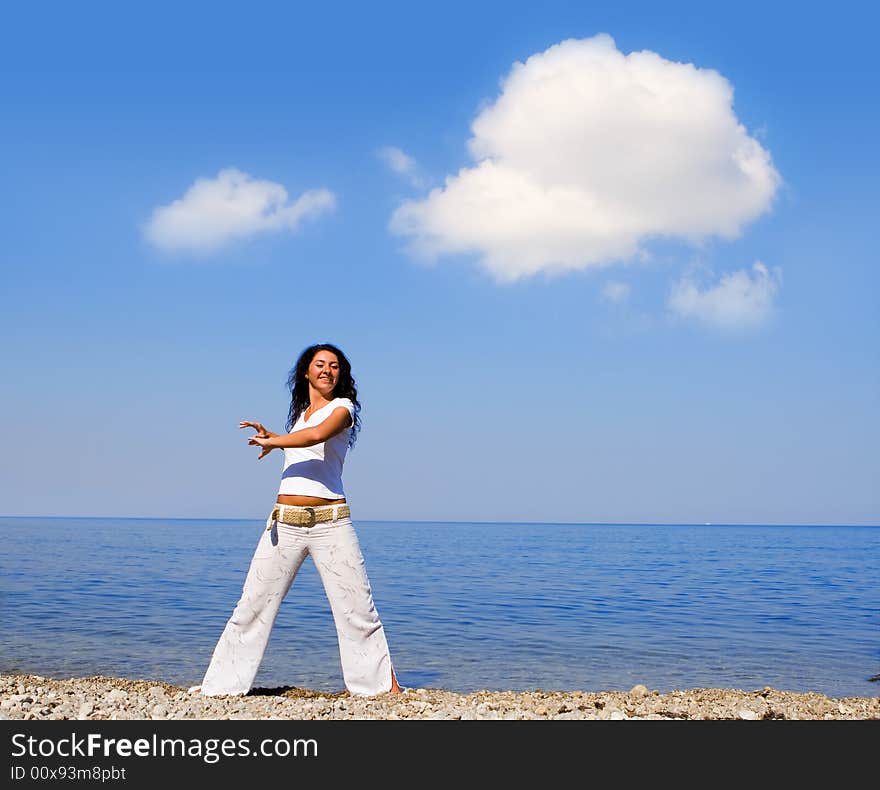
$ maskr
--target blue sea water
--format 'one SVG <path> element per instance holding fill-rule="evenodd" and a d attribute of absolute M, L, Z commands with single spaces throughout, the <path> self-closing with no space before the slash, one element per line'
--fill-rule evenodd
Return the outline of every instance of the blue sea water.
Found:
<path fill-rule="evenodd" d="M 638 682 L 660 691 L 698 687 L 816 691 L 832 696 L 877 696 L 880 686 L 868 679 L 880 671 L 880 527 L 822 526 L 645 525 L 356 522 L 367 569 L 401 684 L 466 692 L 477 690 L 627 690 Z M 188 686 L 200 681 L 217 640 L 237 600 L 263 521 L 239 520 L 0 518 L 2 587 L 0 591 L 0 673 L 26 672 L 52 677 L 100 675 L 152 679 Z M 259 687 L 295 686 L 335 692 L 344 689 L 332 616 L 313 563 L 307 559 L 282 607 L 255 685 Z"/>

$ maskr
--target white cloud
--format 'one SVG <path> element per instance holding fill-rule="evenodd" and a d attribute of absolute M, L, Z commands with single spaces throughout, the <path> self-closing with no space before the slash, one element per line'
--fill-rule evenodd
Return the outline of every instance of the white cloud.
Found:
<path fill-rule="evenodd" d="M 335 208 L 334 194 L 326 189 L 308 190 L 291 203 L 286 189 L 280 184 L 255 178 L 234 168 L 220 170 L 215 178 L 198 178 L 182 197 L 167 205 L 155 208 L 144 230 L 145 236 L 150 243 L 166 251 L 180 251 L 202 253 L 214 251 L 231 241 L 262 233 L 286 230 L 295 231 L 304 219 L 322 214 Z"/>
<path fill-rule="evenodd" d="M 615 281 L 609 281 L 602 287 L 601 296 L 604 301 L 615 303 L 619 303 L 626 300 L 629 296 L 630 292 L 630 285 L 626 283 Z"/>
<path fill-rule="evenodd" d="M 407 174 L 413 171 L 415 167 L 415 160 L 399 148 L 390 146 L 387 146 L 380 149 L 378 153 L 380 157 L 395 173 L 402 174 Z"/>
<path fill-rule="evenodd" d="M 763 323 L 771 315 L 774 299 L 782 280 L 782 272 L 777 266 L 771 273 L 764 264 L 759 261 L 753 264 L 754 276 L 750 276 L 748 271 L 740 270 L 723 276 L 717 285 L 701 291 L 692 281 L 685 278 L 674 285 L 668 304 L 671 311 L 680 317 L 694 319 L 717 328 L 732 330 L 753 328 Z"/>
<path fill-rule="evenodd" d="M 417 188 L 421 188 L 425 185 L 425 181 L 418 173 L 416 160 L 399 148 L 391 146 L 382 147 L 377 153 L 382 160 L 396 174 L 406 177 L 409 182 Z"/>
<path fill-rule="evenodd" d="M 733 88 L 715 71 L 666 60 L 649 50 L 624 55 L 605 34 L 584 40 L 566 40 L 515 65 L 502 82 L 500 95 L 474 118 L 469 148 L 475 163 L 446 178 L 444 186 L 432 190 L 424 199 L 406 201 L 392 214 L 390 231 L 407 238 L 411 253 L 430 260 L 444 254 L 474 253 L 497 280 L 508 281 L 546 271 L 561 271 L 608 264 L 636 256 L 651 237 L 675 237 L 694 242 L 709 236 L 733 237 L 769 208 L 780 181 L 769 154 L 745 129 L 732 110 Z"/>

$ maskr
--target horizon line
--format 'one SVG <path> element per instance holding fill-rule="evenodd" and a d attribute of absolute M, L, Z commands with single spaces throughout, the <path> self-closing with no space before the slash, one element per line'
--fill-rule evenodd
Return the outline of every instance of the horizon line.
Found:
<path fill-rule="evenodd" d="M 628 521 L 521 521 L 499 520 L 460 520 L 428 519 L 361 519 L 356 523 L 406 523 L 429 524 L 488 524 L 539 525 L 543 524 L 599 526 L 759 526 L 782 527 L 790 526 L 799 527 L 847 527 L 880 528 L 880 523 L 867 523 L 863 524 L 841 523 L 741 522 L 697 522 L 675 521 L 650 522 Z M 118 520 L 183 521 L 265 521 L 265 517 L 184 517 L 162 516 L 91 516 L 87 515 L 65 516 L 43 515 L 12 515 L 2 514 L 0 518 L 23 518 L 69 520 Z"/>

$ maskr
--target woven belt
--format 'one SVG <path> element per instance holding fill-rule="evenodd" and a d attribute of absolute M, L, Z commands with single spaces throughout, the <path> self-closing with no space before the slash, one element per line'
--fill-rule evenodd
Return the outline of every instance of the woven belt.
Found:
<path fill-rule="evenodd" d="M 271 523 L 278 522 L 293 525 L 313 526 L 318 523 L 344 518 L 350 516 L 350 507 L 346 504 L 319 506 L 307 506 L 276 505 L 269 518 L 269 525 L 266 530 L 271 529 Z"/>

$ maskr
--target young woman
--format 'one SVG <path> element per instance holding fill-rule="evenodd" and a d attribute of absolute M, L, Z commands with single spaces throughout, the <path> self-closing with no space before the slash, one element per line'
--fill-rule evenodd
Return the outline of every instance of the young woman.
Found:
<path fill-rule="evenodd" d="M 210 696 L 248 693 L 259 668 L 279 607 L 307 555 L 313 556 L 330 603 L 337 631 L 344 680 L 350 694 L 365 695 L 402 691 L 395 676 L 382 623 L 377 613 L 342 483 L 342 471 L 347 449 L 353 445 L 360 426 L 360 406 L 348 358 L 332 344 L 317 344 L 304 349 L 288 379 L 291 400 L 286 434 L 268 432 L 260 422 L 242 421 L 239 427 L 255 429 L 247 444 L 260 446 L 259 460 L 276 448 L 284 450 L 284 464 L 278 497 L 252 559 L 241 596 L 221 636 L 201 685 L 190 689 Z"/>

